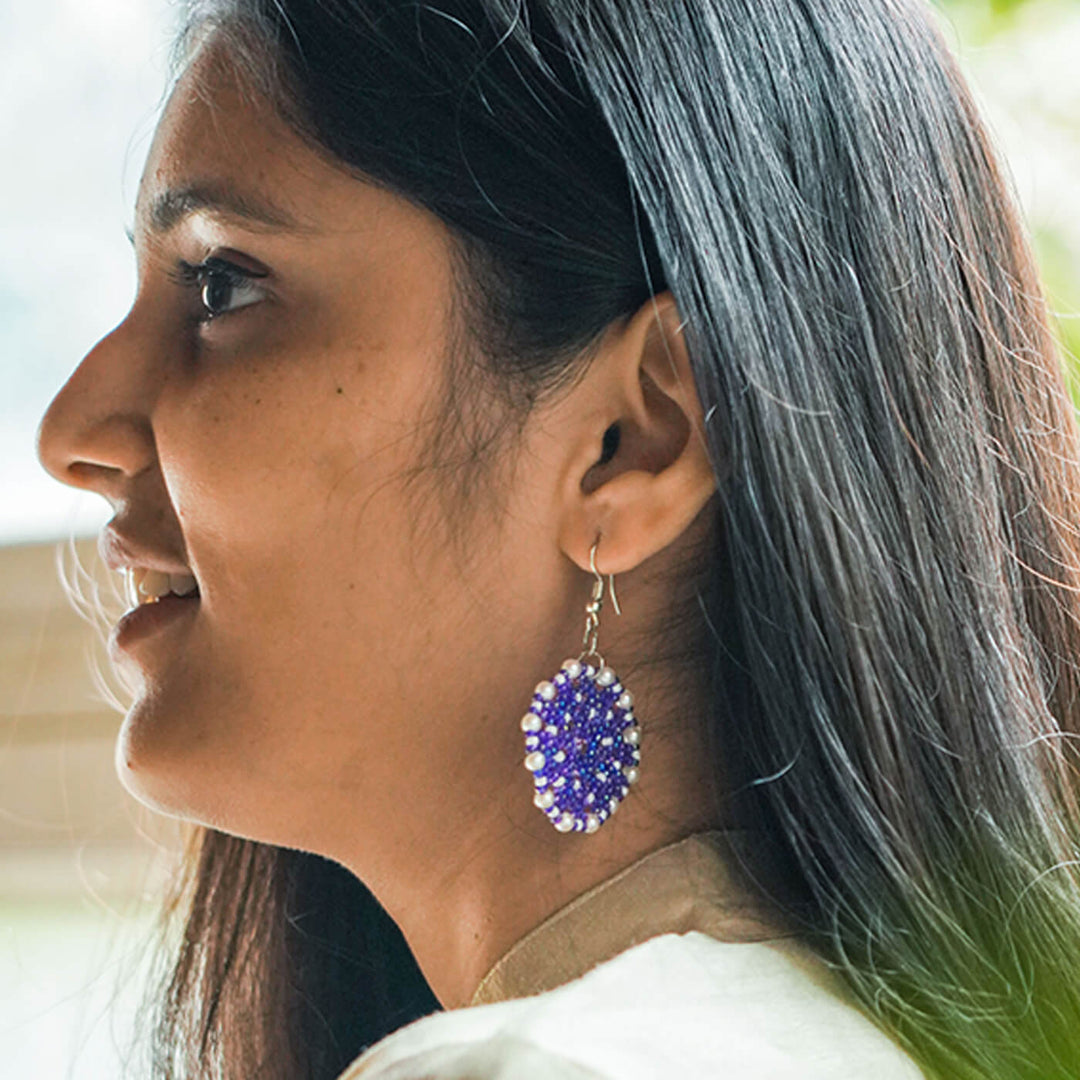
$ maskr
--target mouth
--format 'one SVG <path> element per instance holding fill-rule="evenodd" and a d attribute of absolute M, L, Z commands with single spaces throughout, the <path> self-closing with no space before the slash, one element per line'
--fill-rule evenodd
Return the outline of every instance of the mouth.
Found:
<path fill-rule="evenodd" d="M 202 595 L 194 576 L 189 573 L 168 573 L 156 570 L 135 567 L 125 570 L 125 587 L 128 601 L 131 609 L 157 603 L 168 597 L 176 599 L 197 599 Z"/>
<path fill-rule="evenodd" d="M 146 663 L 158 663 L 161 659 L 153 660 L 162 646 L 152 645 L 155 640 L 167 641 L 169 636 L 162 633 L 167 626 L 187 624 L 200 607 L 202 593 L 191 573 L 170 573 L 138 567 L 128 567 L 125 572 L 125 589 L 130 606 L 114 626 L 108 640 L 107 649 L 114 662 L 121 661 L 122 655 L 138 652 Z"/>
<path fill-rule="evenodd" d="M 189 625 L 201 606 L 201 600 L 197 589 L 183 596 L 168 592 L 158 596 L 144 596 L 118 620 L 109 636 L 107 649 L 114 662 L 119 662 L 124 654 L 138 653 L 144 662 L 156 665 L 162 661 L 160 650 L 169 639 L 166 629 L 171 626 Z"/>

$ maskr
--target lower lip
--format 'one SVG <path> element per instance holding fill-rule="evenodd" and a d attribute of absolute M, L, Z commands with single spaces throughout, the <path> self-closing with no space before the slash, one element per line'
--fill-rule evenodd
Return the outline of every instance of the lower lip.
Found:
<path fill-rule="evenodd" d="M 141 604 L 123 615 L 113 629 L 108 642 L 109 651 L 128 651 L 133 644 L 150 636 L 165 627 L 179 622 L 196 611 L 199 605 L 199 598 L 195 596 L 180 597 L 173 594 L 168 594 L 155 602 Z"/>

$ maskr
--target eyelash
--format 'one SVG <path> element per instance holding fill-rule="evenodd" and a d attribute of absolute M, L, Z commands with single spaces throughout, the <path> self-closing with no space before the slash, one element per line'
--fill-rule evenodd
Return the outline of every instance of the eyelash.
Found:
<path fill-rule="evenodd" d="M 186 288 L 197 288 L 201 290 L 199 300 L 203 307 L 203 312 L 197 319 L 198 324 L 205 325 L 231 312 L 229 311 L 215 312 L 208 310 L 202 292 L 216 279 L 223 280 L 231 289 L 238 289 L 250 284 L 254 280 L 266 277 L 266 273 L 253 271 L 218 257 L 211 256 L 200 263 L 193 264 L 178 258 L 176 268 L 169 272 L 169 277 L 178 284 Z M 238 310 L 251 305 L 243 304 Z"/>

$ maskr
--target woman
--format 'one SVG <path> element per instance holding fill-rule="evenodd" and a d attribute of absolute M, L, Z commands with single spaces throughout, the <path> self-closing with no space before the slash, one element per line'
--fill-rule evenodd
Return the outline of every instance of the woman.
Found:
<path fill-rule="evenodd" d="M 155 1077 L 689 1077 L 1062 1078 L 1080 1075 L 1080 888 L 1072 746 L 1078 711 L 1077 430 L 1021 219 L 965 85 L 932 19 L 915 0 L 462 0 L 426 5 L 380 0 L 208 0 L 190 7 L 177 78 L 147 162 L 136 206 L 137 297 L 126 319 L 84 358 L 41 421 L 39 457 L 59 481 L 100 492 L 114 509 L 101 551 L 140 591 L 141 605 L 112 632 L 110 656 L 133 690 L 116 749 L 121 782 L 147 805 L 197 824 L 187 875 L 167 908 L 184 928 L 156 1001 Z"/>

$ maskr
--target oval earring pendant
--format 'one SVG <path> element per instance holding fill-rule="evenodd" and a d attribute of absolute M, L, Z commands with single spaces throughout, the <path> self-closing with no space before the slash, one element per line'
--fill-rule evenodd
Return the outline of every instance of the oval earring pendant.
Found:
<path fill-rule="evenodd" d="M 595 832 L 615 811 L 638 778 L 640 758 L 640 730 L 632 711 L 633 699 L 610 667 L 582 663 L 580 659 L 567 659 L 552 680 L 537 684 L 530 710 L 522 718 L 521 727 L 525 735 L 525 767 L 533 774 L 534 802 L 560 832 Z"/>

